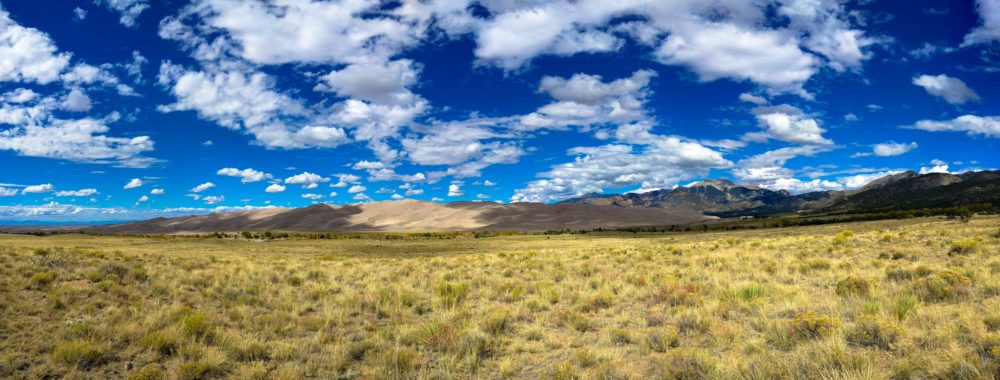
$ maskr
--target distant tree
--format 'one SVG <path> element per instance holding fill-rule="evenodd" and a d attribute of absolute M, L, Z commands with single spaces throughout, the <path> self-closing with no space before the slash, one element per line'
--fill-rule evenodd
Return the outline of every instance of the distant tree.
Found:
<path fill-rule="evenodd" d="M 242 231 L 241 234 L 245 239 L 251 239 L 253 236 L 253 234 L 249 231 Z"/>

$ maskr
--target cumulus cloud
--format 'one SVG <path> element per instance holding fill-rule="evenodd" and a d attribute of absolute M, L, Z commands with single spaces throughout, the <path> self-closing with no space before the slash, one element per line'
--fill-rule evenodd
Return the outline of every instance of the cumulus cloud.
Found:
<path fill-rule="evenodd" d="M 214 183 L 210 182 L 206 182 L 206 183 L 201 184 L 191 189 L 190 191 L 194 193 L 198 193 L 207 190 L 216 186 Z"/>
<path fill-rule="evenodd" d="M 38 185 L 34 185 L 25 187 L 21 192 L 23 194 L 34 193 L 43 193 L 52 191 L 54 188 L 52 184 L 42 184 Z"/>
<path fill-rule="evenodd" d="M 305 172 L 286 178 L 284 181 L 285 184 L 301 184 L 303 188 L 315 188 L 318 183 L 322 183 L 329 182 L 331 179 L 309 172 Z"/>
<path fill-rule="evenodd" d="M 301 196 L 304 198 L 315 200 L 321 199 L 325 197 L 324 196 L 319 194 L 306 193 L 308 194 L 302 194 Z"/>
<path fill-rule="evenodd" d="M 1000 138 L 1000 117 L 994 116 L 989 116 L 983 117 L 972 115 L 964 115 L 952 120 L 940 121 L 926 120 L 922 120 L 911 126 L 905 126 L 902 128 L 918 129 L 928 131 L 945 131 L 966 132 L 969 136 L 978 135 L 983 135 L 987 137 Z"/>
<path fill-rule="evenodd" d="M 348 189 L 348 193 L 359 193 L 367 190 L 366 186 L 356 185 L 354 186 L 353 186 Z"/>
<path fill-rule="evenodd" d="M 12 188 L 0 187 L 0 197 L 5 197 L 18 195 L 19 191 L 20 190 Z"/>
<path fill-rule="evenodd" d="M 144 183 L 141 179 L 137 178 L 133 178 L 122 188 L 127 189 L 136 188 L 142 186 Z"/>
<path fill-rule="evenodd" d="M 73 89 L 67 94 L 62 103 L 61 108 L 65 110 L 77 112 L 84 112 L 89 111 L 92 107 L 91 99 L 84 92 L 79 89 Z"/>
<path fill-rule="evenodd" d="M 225 201 L 225 197 L 223 196 L 206 196 L 201 199 L 207 204 L 211 205 L 213 204 L 217 204 Z"/>
<path fill-rule="evenodd" d="M 767 104 L 767 99 L 763 97 L 758 96 L 748 93 L 742 93 L 738 96 L 740 101 L 754 104 L 759 105 L 763 105 Z"/>
<path fill-rule="evenodd" d="M 396 200 L 400 200 L 405 198 L 404 196 L 397 194 L 392 194 L 390 197 L 391 199 Z"/>
<path fill-rule="evenodd" d="M 898 156 L 918 147 L 917 142 L 912 142 L 908 144 L 902 143 L 888 142 L 890 143 L 873 144 L 873 153 L 877 156 Z"/>
<path fill-rule="evenodd" d="M 58 80 L 60 75 L 69 65 L 71 55 L 67 53 L 59 53 L 54 43 L 47 34 L 33 28 L 27 28 L 17 24 L 5 10 L 0 9 L 0 56 L 5 57 L 0 63 L 0 81 L 11 82 L 33 82 L 45 84 Z"/>
<path fill-rule="evenodd" d="M 458 184 L 450 184 L 448 190 L 448 196 L 451 197 L 459 197 L 464 196 L 464 190 L 463 192 Z"/>
<path fill-rule="evenodd" d="M 120 14 L 119 21 L 121 24 L 127 27 L 132 27 L 136 25 L 136 19 L 143 11 L 149 7 L 147 0 L 95 0 L 96 4 L 102 5 L 108 9 Z"/>
<path fill-rule="evenodd" d="M 278 184 L 270 184 L 265 190 L 265 192 L 270 193 L 275 193 L 284 192 L 286 189 L 286 187 Z"/>
<path fill-rule="evenodd" d="M 269 208 L 274 206 L 261 207 L 253 206 L 202 208 L 192 208 L 188 207 L 159 209 L 135 209 L 120 207 L 86 207 L 52 202 L 44 205 L 12 206 L 0 206 L 0 218 L 7 220 L 25 220 L 55 222 L 93 222 L 97 221 L 112 222 L 118 222 L 128 220 L 140 220 L 158 217 L 171 217 L 206 214 L 216 212 L 242 211 Z"/>
<path fill-rule="evenodd" d="M 588 127 L 611 123 L 621 124 L 641 119 L 647 114 L 643 107 L 645 99 L 649 94 L 646 88 L 656 73 L 651 70 L 640 70 L 633 73 L 631 77 L 618 79 L 605 83 L 601 76 L 578 73 L 567 79 L 556 77 L 543 77 L 538 90 L 552 96 L 556 101 L 540 108 L 536 111 L 520 118 L 518 127 L 524 129 L 535 129 L 539 128 L 560 129 L 570 126 Z"/>
<path fill-rule="evenodd" d="M 977 0 L 976 2 L 979 15 L 981 19 L 981 25 L 973 30 L 965 36 L 963 46 L 968 46 L 1000 40 L 1000 1 L 994 0 Z"/>
<path fill-rule="evenodd" d="M 150 194 L 155 195 L 160 195 L 165 194 L 165 191 L 162 189 L 152 189 L 150 193 Z"/>
<path fill-rule="evenodd" d="M 369 196 L 364 193 L 356 193 L 352 199 L 361 201 L 366 202 L 370 202 L 374 200 Z"/>
<path fill-rule="evenodd" d="M 149 200 L 149 197 L 145 195 L 143 195 L 138 199 L 137 203 L 140 202 L 145 202 Z"/>
<path fill-rule="evenodd" d="M 216 175 L 221 175 L 241 178 L 242 183 L 258 182 L 267 179 L 271 179 L 275 178 L 271 174 L 262 172 L 249 168 L 241 170 L 234 168 L 224 168 L 217 171 Z"/>
<path fill-rule="evenodd" d="M 820 127 L 818 122 L 795 107 L 786 105 L 771 107 L 759 107 L 753 111 L 760 126 L 766 130 L 761 136 L 756 133 L 749 134 L 743 138 L 753 140 L 759 137 L 770 138 L 795 144 L 812 145 L 831 145 L 833 141 L 821 136 L 826 130 Z"/>
<path fill-rule="evenodd" d="M 942 74 L 937 76 L 923 75 L 913 78 L 913 84 L 924 88 L 930 94 L 944 99 L 951 104 L 963 104 L 970 101 L 978 102 L 982 99 L 961 80 Z"/>
<path fill-rule="evenodd" d="M 921 167 L 919 171 L 920 174 L 939 173 L 949 173 L 949 165 L 944 161 L 937 159 L 931 161 L 932 166 L 928 167 Z"/>
<path fill-rule="evenodd" d="M 89 189 L 84 189 L 73 191 L 59 191 L 54 194 L 57 196 L 63 197 L 66 196 L 88 196 L 99 193 L 96 189 L 91 188 Z"/>
<path fill-rule="evenodd" d="M 404 194 L 407 196 L 420 195 L 424 193 L 424 190 L 422 189 L 408 189 L 410 190 L 406 190 Z"/>

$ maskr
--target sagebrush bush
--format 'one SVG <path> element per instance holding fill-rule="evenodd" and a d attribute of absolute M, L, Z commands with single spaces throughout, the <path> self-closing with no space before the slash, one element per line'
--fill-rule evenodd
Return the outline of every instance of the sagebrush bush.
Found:
<path fill-rule="evenodd" d="M 836 285 L 836 294 L 837 294 L 843 297 L 858 296 L 870 296 L 874 290 L 878 287 L 878 284 L 873 280 L 865 278 L 860 278 L 856 276 L 849 276 L 839 281 Z"/>
<path fill-rule="evenodd" d="M 940 271 L 931 276 L 921 278 L 914 282 L 914 286 L 924 300 L 933 301 L 945 301 L 954 299 L 959 296 L 967 295 L 971 285 L 972 279 L 964 274 L 960 268 L 951 268 L 951 269 Z"/>
<path fill-rule="evenodd" d="M 55 272 L 47 271 L 43 271 L 34 274 L 30 279 L 31 283 L 34 288 L 41 288 L 51 283 L 55 280 L 56 276 Z"/>
<path fill-rule="evenodd" d="M 887 350 L 891 349 L 899 339 L 902 331 L 898 326 L 880 317 L 871 315 L 866 315 L 861 318 L 849 332 L 847 335 L 848 342 L 863 346 L 876 347 Z"/>
<path fill-rule="evenodd" d="M 834 333 L 840 324 L 839 320 L 830 316 L 820 315 L 815 312 L 809 312 L 799 313 L 791 322 L 791 332 L 793 336 L 808 339 L 828 336 Z"/>
<path fill-rule="evenodd" d="M 647 337 L 646 341 L 650 349 L 655 352 L 666 352 L 668 349 L 677 347 L 679 344 L 679 329 L 673 326 L 670 326 L 662 328 L 653 328 L 648 331 L 646 337 Z"/>
<path fill-rule="evenodd" d="M 162 380 L 166 378 L 160 365 L 156 363 L 151 363 L 141 368 L 134 373 L 130 377 L 129 375 L 129 380 Z"/>
<path fill-rule="evenodd" d="M 972 238 L 953 242 L 949 251 L 949 256 L 956 255 L 968 255 L 980 251 L 982 248 L 982 243 L 980 239 Z"/>
<path fill-rule="evenodd" d="M 512 331 L 514 322 L 513 318 L 508 310 L 494 310 L 486 315 L 481 323 L 481 327 L 483 331 L 495 336 L 498 335 L 505 334 Z"/>

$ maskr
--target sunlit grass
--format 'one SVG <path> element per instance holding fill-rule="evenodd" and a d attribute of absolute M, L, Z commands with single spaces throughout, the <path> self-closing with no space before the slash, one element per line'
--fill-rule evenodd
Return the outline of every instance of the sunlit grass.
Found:
<path fill-rule="evenodd" d="M 709 233 L 461 237 L 445 240 L 305 240 L 253 241 L 230 239 L 103 237 L 70 234 L 45 237 L 0 235 L 0 378 L 356 378 L 603 378 L 607 379 L 692 378 L 1000 378 L 1000 218 L 976 216 L 970 223 L 935 218 Z"/>

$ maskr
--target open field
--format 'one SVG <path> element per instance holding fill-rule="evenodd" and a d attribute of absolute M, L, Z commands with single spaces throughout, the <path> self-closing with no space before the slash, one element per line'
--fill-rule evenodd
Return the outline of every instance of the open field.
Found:
<path fill-rule="evenodd" d="M 229 239 L 104 237 L 80 235 L 30 236 L 0 234 L 0 377 L 29 378 L 371 378 L 533 378 L 580 379 L 712 378 L 1000 378 L 1000 217 L 977 216 L 970 222 L 930 218 L 730 232 L 617 235 L 545 235 L 401 241 L 359 240 L 291 240 L 266 242 Z"/>

